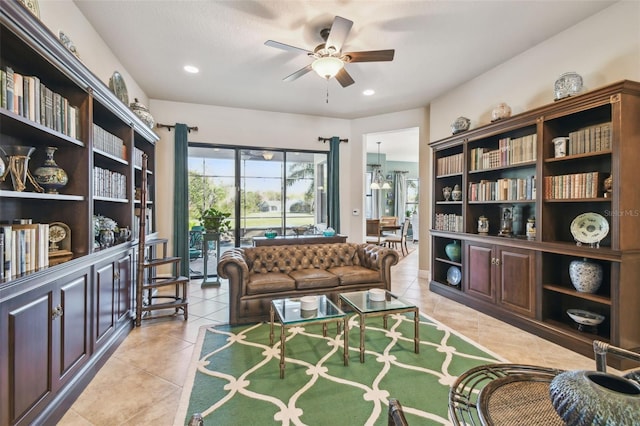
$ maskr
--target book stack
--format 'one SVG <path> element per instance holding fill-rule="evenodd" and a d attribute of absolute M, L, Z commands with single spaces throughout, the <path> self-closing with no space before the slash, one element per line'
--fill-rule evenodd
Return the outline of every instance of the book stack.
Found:
<path fill-rule="evenodd" d="M 94 191 L 94 195 L 98 197 L 103 197 L 121 199 L 127 199 L 126 176 L 120 173 L 95 166 L 93 171 Z"/>
<path fill-rule="evenodd" d="M 569 139 L 567 149 L 567 155 L 575 155 L 593 152 L 606 151 L 611 150 L 611 122 L 588 127 L 569 133 Z"/>
<path fill-rule="evenodd" d="M 0 67 L 0 107 L 75 139 L 80 135 L 79 126 L 80 120 L 78 107 L 71 106 L 66 98 L 48 88 L 35 76 L 26 76 L 15 71 L 9 66 Z"/>
<path fill-rule="evenodd" d="M 7 280 L 25 273 L 49 266 L 49 254 L 48 250 L 49 242 L 49 224 L 31 223 L 31 219 L 21 219 L 10 225 L 0 225 L 0 263 L 2 267 L 0 273 L 0 279 Z"/>
<path fill-rule="evenodd" d="M 582 173 L 552 176 L 548 176 L 544 178 L 545 182 L 545 199 L 571 199 L 594 198 L 598 198 L 598 190 L 600 187 L 600 176 L 599 172 L 587 172 Z"/>
<path fill-rule="evenodd" d="M 442 231 L 460 232 L 464 232 L 463 219 L 461 215 L 449 214 L 441 214 L 436 214 L 435 221 L 434 229 Z"/>
<path fill-rule="evenodd" d="M 93 138 L 94 148 L 120 159 L 126 159 L 126 148 L 122 139 L 113 134 L 108 132 L 94 123 L 93 126 Z"/>
<path fill-rule="evenodd" d="M 501 178 L 496 181 L 482 180 L 479 182 L 473 182 L 469 183 L 468 196 L 468 201 L 505 201 L 532 200 L 536 198 L 536 179 L 534 175 L 523 178 Z"/>
<path fill-rule="evenodd" d="M 498 149 L 492 150 L 485 147 L 474 148 L 470 150 L 470 171 L 484 170 L 503 167 L 516 164 L 535 161 L 537 156 L 537 134 L 532 134 L 517 138 L 503 138 L 498 141 Z"/>
<path fill-rule="evenodd" d="M 134 153 L 133 158 L 134 166 L 141 168 L 142 166 L 142 161 L 143 151 L 138 148 L 134 147 Z"/>
<path fill-rule="evenodd" d="M 463 153 L 457 154 L 437 159 L 436 168 L 437 166 L 436 175 L 439 176 L 452 174 L 463 173 Z"/>

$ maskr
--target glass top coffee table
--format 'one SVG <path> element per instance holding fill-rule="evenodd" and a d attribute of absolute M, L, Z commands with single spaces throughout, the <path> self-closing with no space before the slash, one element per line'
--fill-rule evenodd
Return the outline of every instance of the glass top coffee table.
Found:
<path fill-rule="evenodd" d="M 414 312 L 414 350 L 416 354 L 419 353 L 419 311 L 418 307 L 397 297 L 385 289 L 385 301 L 379 301 L 371 300 L 369 291 L 365 290 L 340 294 L 338 302 L 340 309 L 344 302 L 350 307 L 359 315 L 360 329 L 360 362 L 363 363 L 365 355 L 365 345 L 364 341 L 365 331 L 365 318 L 375 316 L 383 316 L 384 328 L 387 329 L 387 315 L 397 313 Z M 345 338 L 348 333 L 345 332 Z"/>
<path fill-rule="evenodd" d="M 337 321 L 337 333 L 340 334 L 340 322 L 342 322 L 343 329 L 347 331 L 347 315 L 328 298 L 324 295 L 317 295 L 317 309 L 313 310 L 301 310 L 301 298 L 288 298 L 272 300 L 270 307 L 270 344 L 273 345 L 274 335 L 274 323 L 276 319 L 281 324 L 280 341 L 280 378 L 284 378 L 285 364 L 285 354 L 286 328 L 305 324 L 322 323 L 324 338 L 327 334 L 327 322 Z M 344 332 L 344 365 L 348 366 L 348 333 Z"/>

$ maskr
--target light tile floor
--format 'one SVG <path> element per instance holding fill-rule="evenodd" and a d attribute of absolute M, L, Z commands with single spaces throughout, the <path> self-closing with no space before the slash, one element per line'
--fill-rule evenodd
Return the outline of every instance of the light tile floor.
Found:
<path fill-rule="evenodd" d="M 96 375 L 58 424 L 63 425 L 152 425 L 157 426 L 172 425 L 200 326 L 227 323 L 228 287 L 224 279 L 221 287 L 201 289 L 199 281 L 192 281 L 190 291 L 189 320 L 185 322 L 181 317 L 143 321 L 142 326 L 134 329 Z M 421 311 L 514 363 L 533 364 L 565 369 L 596 369 L 592 358 L 585 357 L 429 291 L 427 279 L 418 278 L 418 258 L 416 249 L 392 268 L 392 289 L 394 293 L 418 304 Z"/>

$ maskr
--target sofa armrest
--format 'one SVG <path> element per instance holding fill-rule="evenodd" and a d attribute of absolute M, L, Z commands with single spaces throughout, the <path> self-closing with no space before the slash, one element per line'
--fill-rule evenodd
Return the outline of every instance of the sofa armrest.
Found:
<path fill-rule="evenodd" d="M 218 276 L 229 281 L 229 309 L 230 323 L 234 324 L 238 322 L 238 313 L 240 308 L 239 304 L 242 296 L 247 294 L 247 290 L 249 273 L 249 269 L 244 254 L 244 250 L 240 248 L 234 248 L 224 252 L 220 257 L 217 268 Z"/>
<path fill-rule="evenodd" d="M 399 259 L 398 253 L 394 250 L 373 244 L 364 243 L 360 245 L 358 252 L 362 266 L 372 269 L 380 271 L 381 279 L 385 284 L 385 288 L 391 291 L 391 266 L 396 265 Z"/>

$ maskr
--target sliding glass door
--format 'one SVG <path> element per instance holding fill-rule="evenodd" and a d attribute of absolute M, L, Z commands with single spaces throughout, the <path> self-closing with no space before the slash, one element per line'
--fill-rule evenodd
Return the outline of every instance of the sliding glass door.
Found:
<path fill-rule="evenodd" d="M 264 237 L 266 230 L 274 230 L 279 236 L 301 233 L 320 233 L 327 225 L 327 167 L 328 153 L 284 150 L 267 150 L 260 148 L 232 148 L 193 143 L 189 148 L 189 196 L 190 240 L 194 242 L 190 248 L 192 277 L 202 274 L 202 264 L 204 253 L 209 247 L 198 247 L 200 211 L 212 207 L 230 214 L 232 229 L 221 237 L 221 252 L 233 247 L 252 246 L 254 237 Z M 207 271 L 215 274 L 216 260 L 210 249 Z"/>

